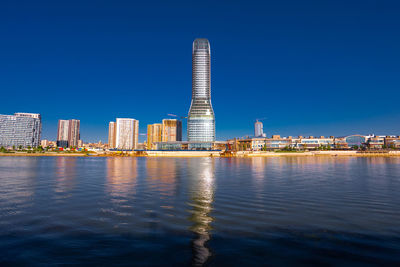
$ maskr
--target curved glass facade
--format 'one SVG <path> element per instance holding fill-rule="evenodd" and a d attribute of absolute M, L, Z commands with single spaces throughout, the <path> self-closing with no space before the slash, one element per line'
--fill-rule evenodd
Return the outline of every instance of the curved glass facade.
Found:
<path fill-rule="evenodd" d="M 346 143 L 347 141 L 348 146 L 355 146 L 353 145 L 361 146 L 366 141 L 364 136 L 360 135 L 353 135 L 345 137 Z"/>
<path fill-rule="evenodd" d="M 192 59 L 192 100 L 188 118 L 188 141 L 199 141 L 210 142 L 215 141 L 215 117 L 211 102 L 210 68 L 210 45 L 208 39 L 197 39 L 193 42 Z"/>

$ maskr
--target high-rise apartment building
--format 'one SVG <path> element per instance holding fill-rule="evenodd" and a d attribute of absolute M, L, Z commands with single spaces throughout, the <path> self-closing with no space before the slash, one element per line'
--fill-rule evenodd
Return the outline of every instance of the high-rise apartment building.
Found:
<path fill-rule="evenodd" d="M 68 147 L 68 140 L 69 124 L 69 120 L 59 120 L 58 122 L 57 141 L 57 146 L 62 147 Z"/>
<path fill-rule="evenodd" d="M 0 146 L 7 147 L 13 147 L 11 146 L 20 147 L 18 146 L 27 147 L 39 147 L 41 140 L 41 118 L 40 114 L 32 113 L 16 113 L 13 115 L 0 115 Z"/>
<path fill-rule="evenodd" d="M 178 141 L 182 141 L 182 121 L 175 119 L 163 119 L 162 124 L 162 142 Z"/>
<path fill-rule="evenodd" d="M 57 139 L 57 146 L 62 147 L 78 147 L 78 143 L 80 139 L 80 120 L 72 119 L 70 120 L 59 120 L 58 124 Z"/>
<path fill-rule="evenodd" d="M 155 142 L 161 142 L 162 140 L 162 127 L 163 125 L 159 123 L 154 123 L 156 124 L 149 124 L 147 128 L 147 149 L 150 150 L 155 149 Z"/>
<path fill-rule="evenodd" d="M 125 150 L 132 150 L 137 148 L 139 133 L 139 121 L 134 119 L 124 118 L 117 118 L 116 121 L 116 146 L 118 149 Z"/>
<path fill-rule="evenodd" d="M 193 42 L 192 55 L 192 99 L 188 117 L 188 141 L 212 142 L 215 141 L 215 117 L 211 102 L 211 95 L 210 72 L 211 68 L 210 57 L 210 45 L 208 39 L 197 39 Z"/>
<path fill-rule="evenodd" d="M 254 125 L 254 136 L 257 137 L 263 137 L 264 133 L 263 135 L 263 123 L 260 121 L 256 120 L 255 124 Z"/>
<path fill-rule="evenodd" d="M 109 122 L 108 142 L 108 146 L 111 150 L 112 149 L 116 148 L 116 123 L 114 122 Z"/>
<path fill-rule="evenodd" d="M 69 130 L 68 141 L 69 147 L 78 147 L 78 143 L 80 139 L 80 120 L 71 119 L 69 125 Z"/>

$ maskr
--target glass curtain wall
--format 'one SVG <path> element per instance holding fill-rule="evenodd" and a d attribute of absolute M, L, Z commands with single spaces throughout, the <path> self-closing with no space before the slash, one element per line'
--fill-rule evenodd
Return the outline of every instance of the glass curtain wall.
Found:
<path fill-rule="evenodd" d="M 193 42 L 192 59 L 192 100 L 188 118 L 188 141 L 193 141 L 210 142 L 215 141 L 215 117 L 211 102 L 210 70 L 210 45 L 208 39 L 197 39 Z"/>

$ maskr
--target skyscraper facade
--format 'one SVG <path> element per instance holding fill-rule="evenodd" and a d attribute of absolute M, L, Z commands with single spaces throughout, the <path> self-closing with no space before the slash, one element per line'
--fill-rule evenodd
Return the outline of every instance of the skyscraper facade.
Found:
<path fill-rule="evenodd" d="M 72 119 L 69 122 L 69 126 L 68 141 L 69 147 L 78 147 L 78 145 L 80 138 L 80 120 Z"/>
<path fill-rule="evenodd" d="M 111 150 L 112 149 L 116 148 L 116 123 L 114 122 L 109 122 L 109 126 L 108 141 L 108 146 Z"/>
<path fill-rule="evenodd" d="M 13 147 L 11 146 L 20 147 L 18 146 L 27 147 L 39 147 L 41 140 L 41 118 L 40 114 L 32 113 L 16 113 L 13 115 L 0 115 L 0 146 L 7 147 Z"/>
<path fill-rule="evenodd" d="M 147 128 L 147 149 L 150 150 L 155 149 L 155 145 L 154 143 L 163 141 L 162 140 L 162 124 L 158 123 L 154 123 L 156 124 L 149 124 Z"/>
<path fill-rule="evenodd" d="M 254 136 L 257 137 L 263 137 L 263 123 L 260 121 L 256 120 L 255 124 L 254 125 L 254 132 L 255 130 Z"/>
<path fill-rule="evenodd" d="M 139 133 L 139 121 L 134 119 L 124 118 L 117 118 L 116 121 L 116 146 L 118 149 L 125 150 L 132 150 L 137 148 Z"/>
<path fill-rule="evenodd" d="M 80 138 L 80 120 L 72 119 L 70 120 L 59 120 L 58 124 L 57 139 L 57 146 L 62 147 L 78 147 L 79 142 Z"/>
<path fill-rule="evenodd" d="M 188 117 L 188 128 L 187 132 L 188 136 L 188 141 L 209 142 L 215 141 L 215 117 L 211 102 L 211 93 L 210 72 L 211 68 L 210 55 L 210 45 L 208 39 L 197 39 L 193 42 L 192 55 L 192 99 Z"/>
<path fill-rule="evenodd" d="M 59 120 L 58 123 L 57 140 L 58 141 L 68 141 L 68 136 L 69 124 L 69 120 Z"/>
<path fill-rule="evenodd" d="M 163 119 L 162 124 L 162 142 L 178 141 L 182 141 L 182 122 L 181 120 L 173 119 Z"/>

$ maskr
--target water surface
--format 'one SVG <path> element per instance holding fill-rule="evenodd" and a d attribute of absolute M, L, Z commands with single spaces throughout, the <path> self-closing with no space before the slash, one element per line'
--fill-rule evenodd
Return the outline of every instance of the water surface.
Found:
<path fill-rule="evenodd" d="M 319 264 L 332 266 L 355 265 L 400 265 L 400 158 L 297 157 L 233 159 L 227 158 L 111 158 L 59 157 L 0 157 L 0 265 L 66 265 L 70 264 L 93 265 L 137 265 L 141 266 L 158 265 L 180 266 L 201 265 L 219 266 L 268 265 L 274 266 Z"/>

